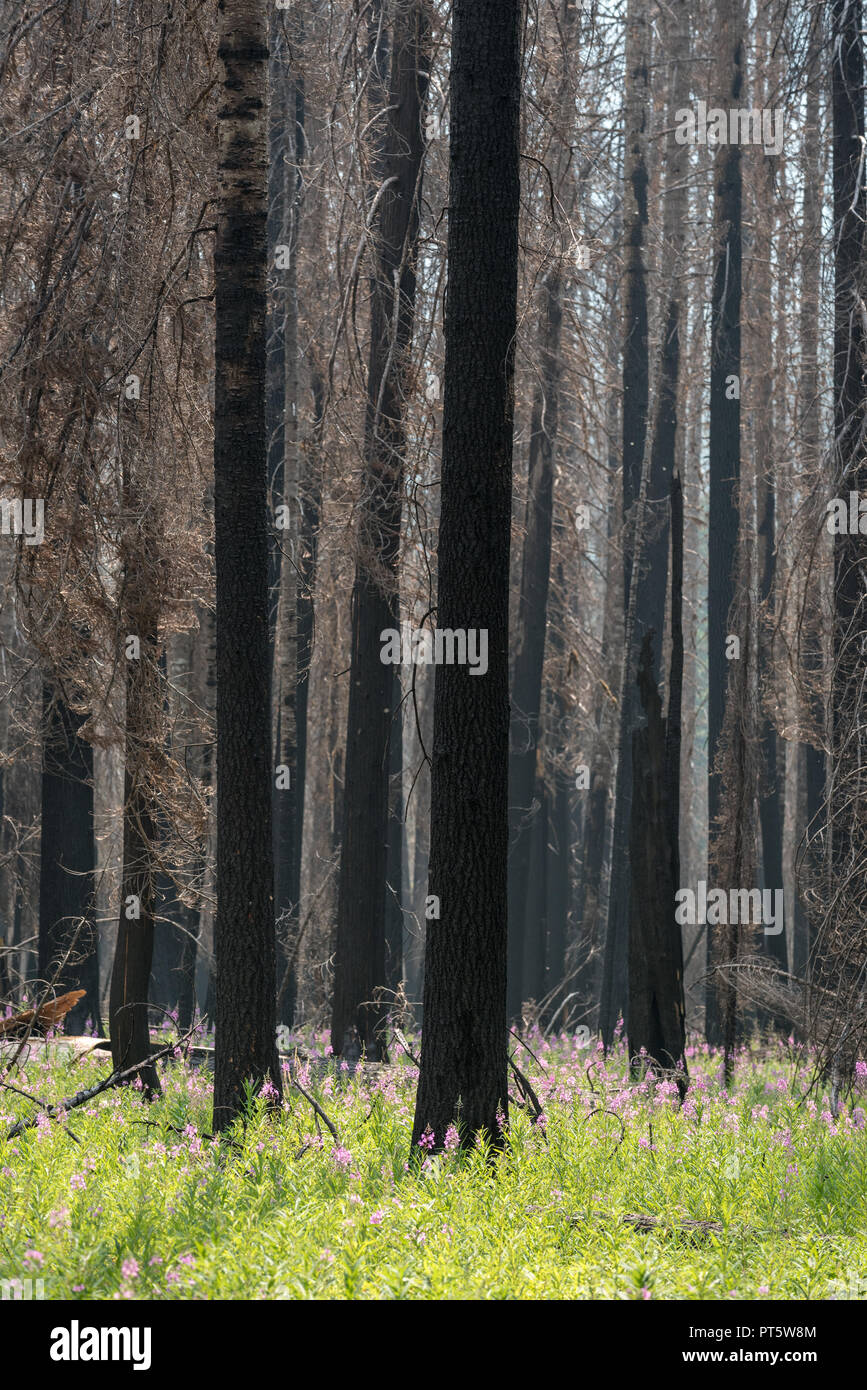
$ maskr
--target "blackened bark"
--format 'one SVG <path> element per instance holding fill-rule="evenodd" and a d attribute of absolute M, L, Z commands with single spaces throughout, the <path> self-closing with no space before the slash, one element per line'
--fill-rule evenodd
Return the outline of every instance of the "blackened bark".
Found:
<path fill-rule="evenodd" d="M 742 241 L 742 177 L 740 145 L 733 143 L 720 146 L 715 159 L 715 201 L 716 255 L 712 288 L 709 451 L 708 714 L 708 818 L 711 840 L 722 808 L 722 777 L 716 765 L 725 714 L 730 663 L 726 657 L 726 638 L 730 631 L 730 612 L 735 595 L 734 572 L 738 542 L 739 516 L 735 493 L 740 479 L 740 408 Z M 719 27 L 726 78 L 722 108 L 738 108 L 743 85 L 743 23 L 742 0 L 719 0 Z M 707 1041 L 717 1045 L 722 1041 L 718 981 L 711 975 L 705 992 Z M 707 957 L 709 969 L 719 960 L 708 928 Z"/>
<path fill-rule="evenodd" d="M 522 6 L 515 0 L 456 0 L 452 16 L 448 286 L 445 313 L 445 380 L 437 622 L 446 629 L 487 629 L 489 665 L 483 677 L 458 664 L 436 666 L 432 765 L 430 891 L 441 900 L 440 920 L 427 923 L 422 1051 L 412 1145 L 429 1129 L 441 1147 L 449 1124 L 459 1120 L 464 1143 L 480 1132 L 495 1146 L 502 1142 L 498 1113 L 508 1115 L 506 996 L 509 706 L 508 621 L 519 196 L 519 128 Z"/>
<path fill-rule="evenodd" d="M 684 1063 L 685 1021 L 683 994 L 683 961 L 680 929 L 675 921 L 675 896 L 679 875 L 679 855 L 671 835 L 678 813 L 670 801 L 673 788 L 668 759 L 679 755 L 679 729 L 668 748 L 667 731 L 653 669 L 652 634 L 646 634 L 642 645 L 638 678 L 639 690 L 646 723 L 635 730 L 632 741 L 634 815 L 631 822 L 630 855 L 632 886 L 629 944 L 629 1045 L 632 1062 L 643 1052 L 657 1067 L 672 1068 Z M 683 1094 L 685 1077 L 682 1071 L 678 1078 Z"/>
<path fill-rule="evenodd" d="M 265 388 L 267 161 L 267 22 L 264 7 L 251 0 L 222 0 L 218 55 L 223 65 L 222 102 L 219 111 L 219 193 L 215 263 L 216 291 L 215 499 L 217 727 L 217 821 L 216 1014 L 214 1129 L 224 1130 L 243 1109 L 247 1081 L 257 1090 L 267 1078 L 280 1090 L 275 1031 L 275 947 L 271 805 L 270 678 L 268 639 L 268 567 Z"/>
<path fill-rule="evenodd" d="M 281 32 L 286 16 L 274 15 L 271 69 L 272 92 L 277 101 L 276 117 L 272 107 L 270 125 L 269 198 L 277 201 L 276 245 L 269 245 L 269 255 L 274 256 L 273 307 L 274 364 L 268 363 L 269 398 L 277 412 L 267 422 L 270 450 L 280 450 L 280 460 L 274 471 L 274 492 L 279 478 L 286 525 L 277 532 L 280 548 L 273 658 L 274 730 L 274 765 L 284 770 L 274 778 L 272 809 L 274 845 L 275 920 L 278 924 L 278 966 L 286 985 L 278 994 L 278 1017 L 289 1027 L 294 1022 L 300 897 L 300 857 L 296 852 L 303 831 L 300 822 L 301 794 L 298 765 L 298 620 L 299 556 L 302 527 L 298 433 L 299 425 L 299 369 L 297 272 L 305 114 L 304 86 L 299 74 L 290 67 L 289 46 L 296 50 L 301 41 L 301 26 L 296 21 L 288 37 Z M 282 247 L 277 265 L 276 246 Z"/>
<path fill-rule="evenodd" d="M 421 2 L 398 11 L 393 35 L 388 124 L 382 169 L 391 181 L 379 200 L 377 273 L 372 288 L 368 397 L 356 570 L 351 603 L 352 625 L 349 701 L 331 1035 L 334 1052 L 339 1055 L 351 1029 L 370 1057 L 382 1058 L 384 1007 L 381 992 L 386 984 L 386 880 L 389 825 L 389 742 L 393 729 L 395 672 L 381 660 L 383 630 L 400 627 L 397 576 L 403 498 L 406 437 L 403 400 L 407 392 L 416 289 L 416 253 L 423 146 L 421 116 L 427 89 L 427 17 Z"/>
<path fill-rule="evenodd" d="M 683 571 L 682 490 L 676 462 L 681 321 L 683 316 L 682 267 L 686 211 L 685 180 L 687 160 L 684 147 L 671 140 L 667 148 L 663 224 L 663 263 L 668 286 L 658 373 L 658 387 L 650 454 L 649 492 L 642 512 L 643 532 L 640 558 L 635 557 L 633 575 L 640 575 L 635 607 L 636 639 L 642 641 L 642 663 L 637 682 L 646 724 L 633 738 L 633 774 L 643 782 L 635 791 L 631 812 L 631 883 L 629 1009 L 630 1050 L 634 1054 L 642 1047 L 662 1066 L 684 1062 L 685 1019 L 681 930 L 675 919 L 675 894 L 680 885 L 679 828 L 681 721 L 683 670 L 682 597 Z M 668 13 L 671 64 L 667 123 L 670 128 L 688 97 L 688 17 L 684 0 L 678 0 Z M 671 551 L 671 662 L 668 684 L 669 715 L 661 725 L 662 636 Z M 637 1019 L 632 1018 L 634 993 L 639 997 Z"/>
<path fill-rule="evenodd" d="M 86 995 L 66 1017 L 65 1029 L 70 1033 L 83 1033 L 88 1017 L 100 1030 L 99 973 L 94 903 L 95 857 L 93 810 L 93 745 L 78 736 L 86 717 L 70 707 L 62 688 L 47 677 L 43 685 L 43 746 L 39 912 L 38 974 L 42 982 L 52 982 L 55 995 L 75 989 L 86 989 Z M 53 974 L 64 957 L 68 957 L 55 981 Z"/>

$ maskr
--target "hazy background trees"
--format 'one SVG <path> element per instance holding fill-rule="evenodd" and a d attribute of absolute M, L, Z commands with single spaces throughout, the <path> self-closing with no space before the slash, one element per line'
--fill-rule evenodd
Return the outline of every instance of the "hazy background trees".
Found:
<path fill-rule="evenodd" d="M 382 628 L 480 624 L 458 601 L 469 558 L 450 577 L 447 543 L 456 505 L 476 565 L 496 513 L 499 538 L 486 582 L 501 583 L 502 521 L 484 458 L 442 434 L 444 398 L 482 425 L 492 386 L 463 401 L 497 339 L 498 302 L 477 303 L 470 323 L 457 322 L 454 206 L 468 141 L 479 177 L 500 158 L 500 106 L 453 117 L 463 9 L 433 0 L 240 5 L 133 3 L 126 12 L 65 0 L 34 23 L 22 0 L 10 0 L 0 21 L 0 501 L 45 500 L 44 542 L 0 533 L 0 996 L 11 1005 L 42 990 L 87 989 L 71 1024 L 111 1022 L 118 1056 L 145 1056 L 147 1019 L 253 1012 L 258 1076 L 270 1071 L 273 1023 L 330 1030 L 334 1049 L 385 1055 L 389 1021 L 423 1023 L 424 945 L 458 880 L 459 779 L 475 779 L 480 808 L 466 874 L 481 873 L 500 830 L 500 758 L 508 758 L 508 899 L 501 865 L 458 948 L 469 952 L 487 911 L 508 938 L 508 1017 L 515 1025 L 598 1028 L 671 1066 L 682 1056 L 685 1027 L 729 1048 L 757 1028 L 818 1040 L 842 1082 L 863 1030 L 859 840 L 861 787 L 859 536 L 829 534 L 826 503 L 862 489 L 863 335 L 860 312 L 863 94 L 859 6 L 712 1 L 656 7 L 634 0 L 490 8 L 496 41 L 477 15 L 462 61 L 512 62 L 512 24 L 521 27 L 518 246 L 513 390 L 502 397 L 510 420 L 509 731 L 503 754 L 500 652 L 485 677 L 380 662 Z M 256 199 L 255 226 L 215 260 L 216 230 L 229 219 L 220 23 L 254 34 L 255 105 L 242 110 L 251 170 L 237 196 Z M 674 922 L 672 892 L 699 885 L 784 891 L 785 931 Z M 774 113 L 780 145 L 677 140 L 681 113 L 700 104 Z M 457 718 L 462 766 L 449 771 L 442 700 L 453 681 L 473 700 Z M 232 615 L 215 627 L 214 445 L 216 441 L 217 573 L 236 569 Z M 226 294 L 239 322 L 215 324 L 215 297 Z M 467 275 L 483 283 L 480 248 Z"/>

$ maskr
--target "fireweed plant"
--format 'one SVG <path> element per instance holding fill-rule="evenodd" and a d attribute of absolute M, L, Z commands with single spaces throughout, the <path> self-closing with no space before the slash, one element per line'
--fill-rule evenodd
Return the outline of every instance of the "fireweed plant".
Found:
<path fill-rule="evenodd" d="M 222 1141 L 209 1136 L 212 1080 L 180 1059 L 160 1066 L 163 1097 L 148 1105 L 134 1087 L 108 1091 L 60 1120 L 44 1118 L 12 1141 L 5 1137 L 15 1121 L 34 1113 L 33 1103 L 9 1090 L 0 1090 L 0 1279 L 42 1279 L 45 1299 L 335 1298 L 818 1299 L 867 1297 L 867 1206 L 866 1065 L 859 1063 L 855 1094 L 833 1115 L 826 1095 L 809 1089 L 809 1061 L 793 1046 L 745 1046 L 738 1055 L 730 1093 L 722 1089 L 722 1057 L 703 1046 L 689 1047 L 690 1084 L 682 1108 L 672 1079 L 631 1076 L 624 1048 L 606 1057 L 565 1035 L 546 1040 L 537 1032 L 527 1037 L 538 1062 L 524 1053 L 522 1063 L 544 1110 L 541 1118 L 513 1105 L 508 1145 L 500 1156 L 460 1147 L 452 1126 L 439 1153 L 424 1135 L 419 1165 L 407 1162 L 417 1070 L 406 1057 L 387 1070 L 329 1062 L 323 1036 L 297 1038 L 298 1047 L 319 1062 L 299 1065 L 295 1076 L 332 1119 L 338 1141 L 287 1077 L 285 1108 L 275 1115 L 264 1098 L 250 1099 L 245 1117 Z M 51 1049 L 17 1069 L 11 1083 L 48 1101 L 72 1094 L 105 1074 L 105 1061 L 75 1063 Z"/>

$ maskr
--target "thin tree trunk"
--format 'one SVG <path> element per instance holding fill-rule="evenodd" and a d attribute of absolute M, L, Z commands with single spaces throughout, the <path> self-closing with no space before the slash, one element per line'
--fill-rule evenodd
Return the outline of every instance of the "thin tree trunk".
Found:
<path fill-rule="evenodd" d="M 630 914 L 629 846 L 632 792 L 631 734 L 634 715 L 637 648 L 630 650 L 638 634 L 630 634 L 630 603 L 635 604 L 632 588 L 636 557 L 642 538 L 636 523 L 647 434 L 649 389 L 648 324 L 645 241 L 648 218 L 648 182 L 647 147 L 649 103 L 650 28 L 643 0 L 629 0 L 627 10 L 626 65 L 626 133 L 624 175 L 624 301 L 622 378 L 623 396 L 622 440 L 624 611 L 627 634 L 624 647 L 612 834 L 611 877 L 600 1005 L 600 1027 L 606 1047 L 611 1044 L 619 1017 L 628 1011 L 628 938 Z"/>
<path fill-rule="evenodd" d="M 820 113 L 819 86 L 821 79 L 821 11 L 817 11 L 812 20 L 806 69 L 808 82 L 804 131 L 802 250 L 800 296 L 800 339 L 799 412 L 801 472 L 805 478 L 816 473 L 820 466 L 820 416 L 818 354 L 821 272 L 821 169 L 819 117 Z M 813 593 L 819 601 L 807 605 L 816 614 L 814 631 L 809 631 L 803 663 L 820 687 L 809 694 L 807 714 L 817 736 L 804 745 L 802 761 L 804 819 L 796 821 L 805 841 L 805 851 L 798 863 L 798 878 L 815 885 L 820 866 L 817 852 L 826 790 L 825 725 L 823 626 L 821 615 L 824 606 L 821 575 L 814 572 L 805 581 L 805 600 Z M 808 885 L 799 881 L 795 899 L 794 974 L 804 978 L 815 943 L 818 912 L 808 909 L 802 889 Z"/>
<path fill-rule="evenodd" d="M 754 415 L 753 437 L 758 506 L 758 601 L 763 607 L 758 620 L 765 623 L 763 639 L 757 649 L 760 702 L 764 698 L 765 708 L 760 705 L 762 760 L 759 800 L 762 852 L 762 886 L 773 891 L 783 887 L 784 766 L 775 723 L 766 706 L 774 699 L 776 674 L 775 647 L 772 635 L 776 603 L 775 584 L 777 529 L 777 490 L 780 485 L 779 460 L 775 456 L 775 441 L 784 431 L 775 428 L 771 269 L 774 234 L 774 207 L 775 179 L 781 176 L 777 161 L 762 156 L 753 186 L 756 227 L 754 237 L 755 257 L 751 270 L 753 304 L 755 309 L 747 343 L 753 347 Z M 761 936 L 761 949 L 784 971 L 789 966 L 786 933 Z M 765 104 L 772 100 L 778 66 L 774 61 L 764 77 Z M 756 57 L 757 80 L 767 61 L 762 34 Z"/>
<path fill-rule="evenodd" d="M 546 867 L 548 832 L 548 794 L 541 776 L 537 782 L 539 810 L 533 821 L 531 853 L 527 883 L 528 887 L 524 939 L 523 977 L 525 999 L 534 1001 L 537 1007 L 547 993 L 546 975 L 547 967 L 547 884 Z"/>
<path fill-rule="evenodd" d="M 404 813 L 403 778 L 403 713 L 400 668 L 396 667 L 393 674 L 395 690 L 392 697 L 393 715 L 389 744 L 389 809 L 386 874 L 385 933 L 385 981 L 388 1003 L 393 1000 L 400 986 L 403 975 L 403 914 L 402 910 Z"/>
<path fill-rule="evenodd" d="M 136 636 L 139 645 L 137 656 L 126 652 L 126 731 L 123 818 L 123 853 L 121 903 L 110 991 L 110 1034 L 114 1069 L 126 1069 L 140 1062 L 145 1063 L 138 1074 L 147 1095 L 155 1095 L 160 1089 L 155 1067 L 146 1061 L 150 1054 L 148 999 L 154 943 L 156 810 L 152 790 L 151 748 L 161 744 L 160 729 L 162 708 L 157 626 L 158 602 L 137 547 L 147 549 L 142 533 L 137 530 L 125 556 L 121 642 Z M 130 483 L 128 464 L 124 466 L 125 509 L 132 518 L 140 514 L 139 498 Z"/>
<path fill-rule="evenodd" d="M 867 648 L 867 566 L 862 535 L 845 533 L 835 535 L 832 713 L 832 782 L 830 798 L 830 854 L 832 902 L 828 904 L 828 922 L 823 930 L 821 980 L 849 1005 L 846 1018 L 836 1018 L 824 1043 L 832 1051 L 835 1110 L 837 1089 L 854 1075 L 855 1040 L 864 1025 L 851 1011 L 863 1009 L 863 952 L 857 965 L 851 960 L 852 942 L 863 935 L 863 888 L 862 837 L 858 828 L 865 802 L 864 653 Z M 833 195 L 835 263 L 834 344 L 834 485 L 837 498 L 867 491 L 867 465 L 863 448 L 867 424 L 865 288 L 865 219 L 867 215 L 864 167 L 864 68 L 861 0 L 832 0 Z"/>
<path fill-rule="evenodd" d="M 384 1056 L 382 990 L 386 984 L 386 879 L 389 824 L 389 740 L 393 730 L 394 672 L 381 660 L 383 631 L 400 628 L 397 574 L 401 527 L 406 436 L 403 401 L 407 388 L 416 291 L 416 248 L 423 149 L 421 115 L 427 88 L 427 17 L 421 2 L 399 11 L 395 22 L 384 171 L 391 183 L 380 199 L 378 262 L 373 288 L 367 410 L 357 564 L 351 604 L 352 642 L 331 1036 L 334 1053 L 339 1055 L 349 1037 L 376 1059 Z"/>
<path fill-rule="evenodd" d="M 415 802 L 415 839 L 413 861 L 412 897 L 413 913 L 405 927 L 404 952 L 407 997 L 417 1006 L 415 1012 L 420 1023 L 423 984 L 425 941 L 427 926 L 425 911 L 428 888 L 430 841 L 430 770 L 426 762 L 418 771 L 412 795 Z M 424 668 L 415 668 L 415 697 L 420 734 L 418 756 L 423 759 L 425 751 L 430 756 L 433 737 L 433 673 Z"/>
<path fill-rule="evenodd" d="M 526 952 L 525 934 L 534 916 L 529 912 L 528 887 L 533 840 L 532 823 L 538 813 L 535 794 L 552 538 L 554 454 L 558 425 L 561 323 L 561 270 L 557 263 L 545 275 L 540 292 L 540 382 L 535 391 L 531 415 L 529 471 L 522 572 L 518 614 L 518 642 L 512 687 L 513 749 L 510 759 L 510 809 L 512 845 L 509 866 L 509 940 L 508 1005 L 510 1017 L 518 1019 L 525 992 L 523 974 Z"/>
<path fill-rule="evenodd" d="M 194 1020 L 196 1004 L 196 978 L 203 913 L 203 897 L 208 873 L 210 826 L 207 826 L 203 854 L 193 862 L 191 874 L 191 891 L 197 898 L 186 910 L 185 921 L 186 930 L 181 958 L 178 1006 L 178 1029 L 181 1034 L 189 1030 Z M 194 643 L 191 655 L 191 675 L 197 703 L 212 718 L 215 705 L 215 636 L 213 611 L 204 607 L 200 614 L 199 639 Z M 206 739 L 193 763 L 199 766 L 203 792 L 207 797 L 213 784 L 214 762 L 214 745 Z"/>
<path fill-rule="evenodd" d="M 566 974 L 567 947 L 569 939 L 569 909 L 571 893 L 571 821 L 569 799 L 570 781 L 561 769 L 556 769 L 546 859 L 546 888 L 548 943 L 548 970 L 547 983 L 548 993 L 563 987 Z"/>

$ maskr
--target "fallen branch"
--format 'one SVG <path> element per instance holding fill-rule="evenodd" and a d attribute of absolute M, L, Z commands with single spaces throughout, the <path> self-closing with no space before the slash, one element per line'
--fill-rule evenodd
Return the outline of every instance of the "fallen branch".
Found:
<path fill-rule="evenodd" d="M 0 1081 L 0 1088 L 6 1089 L 16 1093 L 38 1105 L 48 1112 L 51 1108 L 51 1104 L 41 1098 L 19 1088 L 5 1081 Z M 65 1131 L 70 1138 L 79 1145 L 81 1142 L 72 1130 L 65 1126 Z"/>
<path fill-rule="evenodd" d="M 393 1033 L 395 1039 L 404 1052 L 415 1066 L 420 1069 L 420 1061 L 415 1055 L 411 1049 L 403 1033 L 398 1028 L 394 1028 Z"/>
<path fill-rule="evenodd" d="M 534 1121 L 544 1120 L 544 1112 L 537 1096 L 530 1082 L 510 1056 L 508 1060 L 515 1076 L 519 1090 L 533 1110 L 534 1116 Z M 547 1145 L 547 1136 L 543 1122 L 538 1126 Z"/>
<path fill-rule="evenodd" d="M 177 1126 L 164 1124 L 164 1122 L 146 1119 L 134 1119 L 130 1123 L 149 1127 L 153 1127 L 172 1132 L 185 1137 L 185 1131 Z M 197 1131 L 197 1135 L 201 1140 L 212 1141 L 216 1138 L 222 1142 L 226 1142 L 238 1151 L 243 1153 L 243 1145 L 234 1140 L 228 1138 L 224 1135 L 215 1135 L 211 1133 Z"/>
<path fill-rule="evenodd" d="M 519 1033 L 515 1029 L 510 1027 L 509 1031 L 525 1049 L 533 1059 L 540 1067 L 543 1072 L 548 1070 L 545 1064 L 539 1059 Z"/>
<path fill-rule="evenodd" d="M 156 1053 L 128 1068 L 113 1072 L 97 1084 L 59 1102 L 45 1107 L 49 1118 L 56 1118 L 58 1114 L 79 1107 L 103 1092 L 117 1085 L 139 1073 L 143 1066 L 153 1064 L 170 1054 L 192 1037 L 195 1031 L 195 1026 L 179 1041 L 171 1043 Z M 36 1125 L 36 1116 L 17 1122 L 7 1134 L 6 1139 L 11 1140 Z"/>
<path fill-rule="evenodd" d="M 327 1126 L 333 1137 L 336 1144 L 340 1145 L 340 1141 L 337 1129 L 324 1110 L 315 1099 L 306 1092 L 306 1091 L 294 1077 L 290 1077 L 291 1082 L 307 1101 L 311 1106 L 316 1114 L 320 1117 Z"/>
<path fill-rule="evenodd" d="M 577 1226 L 593 1219 L 609 1220 L 616 1219 L 621 1224 L 629 1225 L 637 1231 L 664 1231 L 723 1235 L 728 1231 L 738 1235 L 759 1236 L 775 1235 L 790 1238 L 790 1232 L 784 1228 L 761 1229 L 731 1225 L 727 1227 L 719 1221 L 680 1218 L 676 1219 L 644 1213 L 627 1213 L 613 1219 L 609 1211 L 597 1208 L 583 1213 L 566 1213 L 556 1204 L 548 1208 L 538 1205 L 526 1207 L 528 1213 L 538 1214 L 548 1210 L 563 1213 L 569 1225 Z"/>

